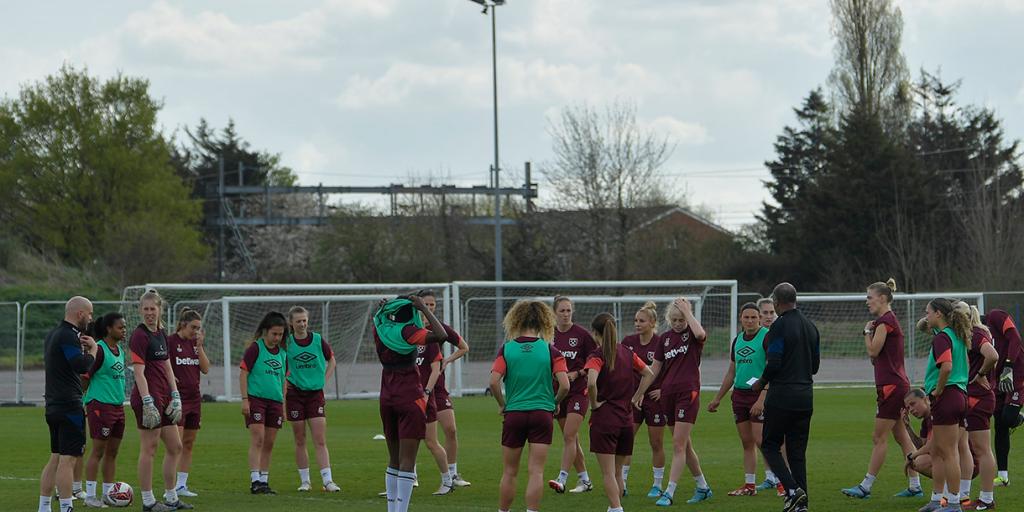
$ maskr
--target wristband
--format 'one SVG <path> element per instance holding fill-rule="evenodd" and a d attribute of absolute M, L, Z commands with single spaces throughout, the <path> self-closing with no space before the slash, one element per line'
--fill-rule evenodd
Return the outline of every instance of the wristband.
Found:
<path fill-rule="evenodd" d="M 172 399 L 180 399 L 180 392 L 176 390 L 174 391 L 172 391 L 171 394 Z"/>
<path fill-rule="evenodd" d="M 143 395 L 142 400 L 141 400 L 143 404 L 153 404 L 154 402 L 152 396 L 148 395 L 144 396 Z"/>
<path fill-rule="evenodd" d="M 241 401 L 248 401 L 249 399 L 249 397 L 242 397 Z"/>

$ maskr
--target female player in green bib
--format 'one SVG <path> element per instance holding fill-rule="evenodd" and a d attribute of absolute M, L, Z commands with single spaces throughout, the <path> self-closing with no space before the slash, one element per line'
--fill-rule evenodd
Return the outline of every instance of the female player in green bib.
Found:
<path fill-rule="evenodd" d="M 931 413 L 934 441 L 931 454 L 933 461 L 933 499 L 921 510 L 927 512 L 938 510 L 943 506 L 935 498 L 945 490 L 949 510 L 959 510 L 960 469 L 959 440 L 967 409 L 966 389 L 968 382 L 969 368 L 967 352 L 972 333 L 971 319 L 961 310 L 955 308 L 953 301 L 938 297 L 927 304 L 925 321 L 935 334 L 929 355 L 924 388 L 932 401 Z"/>
<path fill-rule="evenodd" d="M 742 305 L 740 313 L 742 330 L 731 343 L 730 364 L 717 394 L 708 406 L 708 412 L 715 413 L 726 393 L 732 388 L 731 400 L 734 418 L 744 452 L 745 484 L 728 494 L 732 496 L 753 496 L 757 494 L 756 477 L 757 450 L 762 439 L 763 415 L 765 392 L 757 393 L 751 390 L 751 386 L 762 374 L 766 365 L 766 354 L 764 346 L 764 339 L 769 329 L 761 326 L 758 306 L 753 302 Z"/>
<path fill-rule="evenodd" d="M 115 481 L 116 461 L 125 426 L 125 419 L 123 403 L 125 399 L 125 373 L 127 362 L 127 353 L 118 345 L 125 338 L 127 330 L 123 315 L 115 312 L 105 315 L 97 320 L 93 327 L 93 335 L 97 342 L 97 356 L 88 377 L 88 387 L 83 400 L 86 404 L 90 436 L 93 440 L 91 452 L 85 466 L 86 484 L 86 506 L 99 508 L 113 505 L 107 495 Z M 98 498 L 96 494 L 97 474 L 102 463 L 102 495 Z"/>
<path fill-rule="evenodd" d="M 308 424 L 312 437 L 324 492 L 340 492 L 340 487 L 333 480 L 328 448 L 326 442 L 326 428 L 324 386 L 327 379 L 334 371 L 336 363 L 332 350 L 320 333 L 309 330 L 309 312 L 301 306 L 294 306 L 287 312 L 291 333 L 287 338 L 288 367 L 286 401 L 287 420 L 291 423 L 295 445 L 296 462 L 300 478 L 299 492 L 307 492 L 311 490 L 309 467 L 309 457 L 306 445 L 306 425 Z"/>
<path fill-rule="evenodd" d="M 288 333 L 287 320 L 281 313 L 272 311 L 265 315 L 256 330 L 253 341 L 245 351 L 240 367 L 240 391 L 242 398 L 242 413 L 245 418 L 247 427 L 250 431 L 250 442 L 248 456 L 252 494 L 276 494 L 269 486 L 269 470 L 274 441 L 283 423 L 284 412 L 283 407 L 287 366 L 286 353 L 282 344 Z"/>

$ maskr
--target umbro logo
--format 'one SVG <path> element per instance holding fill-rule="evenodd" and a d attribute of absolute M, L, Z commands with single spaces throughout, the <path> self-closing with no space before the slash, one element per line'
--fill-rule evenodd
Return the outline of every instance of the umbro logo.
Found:
<path fill-rule="evenodd" d="M 533 345 L 529 344 L 520 344 L 520 348 L 522 352 L 531 352 L 533 348 Z"/>
<path fill-rule="evenodd" d="M 268 359 L 264 361 L 271 369 L 276 370 L 280 370 L 282 367 L 281 363 L 275 359 Z"/>
<path fill-rule="evenodd" d="M 751 356 L 755 353 L 755 349 L 748 346 L 746 346 L 737 350 L 737 355 L 744 358 Z"/>
<path fill-rule="evenodd" d="M 124 365 L 119 361 L 117 362 L 111 366 L 111 369 L 115 372 L 122 372 L 124 369 Z"/>
<path fill-rule="evenodd" d="M 309 352 L 301 352 L 293 358 L 300 363 L 309 363 L 318 358 L 315 355 Z"/>

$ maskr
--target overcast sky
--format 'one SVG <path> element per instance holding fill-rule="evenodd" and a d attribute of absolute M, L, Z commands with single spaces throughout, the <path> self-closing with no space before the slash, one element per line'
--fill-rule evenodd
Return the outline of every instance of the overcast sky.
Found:
<path fill-rule="evenodd" d="M 68 62 L 104 77 L 119 72 L 147 77 L 165 105 L 160 121 L 168 133 L 205 117 L 218 128 L 234 117 L 240 133 L 257 148 L 280 153 L 304 184 L 365 185 L 400 182 L 411 174 L 444 173 L 460 185 L 485 184 L 492 155 L 490 23 L 469 0 L 234 1 L 212 2 L 4 2 L 0 7 L 0 95 L 14 95 L 22 83 L 38 80 Z M 563 107 L 583 100 L 599 106 L 618 99 L 636 102 L 641 123 L 670 137 L 677 146 L 667 168 L 671 184 L 716 212 L 716 221 L 733 228 L 750 221 L 765 195 L 763 161 L 771 157 L 774 138 L 793 118 L 791 110 L 813 87 L 824 85 L 833 60 L 829 13 L 826 0 L 699 1 L 665 0 L 511 0 L 497 12 L 502 167 L 520 167 L 527 159 L 539 164 L 550 158 L 549 121 Z M 960 101 L 995 107 L 1012 139 L 1024 137 L 1024 0 L 903 0 L 904 50 L 911 70 L 941 68 L 945 79 L 964 78 Z"/>

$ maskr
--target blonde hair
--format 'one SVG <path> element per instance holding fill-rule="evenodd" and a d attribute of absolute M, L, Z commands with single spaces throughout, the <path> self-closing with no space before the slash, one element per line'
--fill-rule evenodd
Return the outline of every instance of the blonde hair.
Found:
<path fill-rule="evenodd" d="M 948 325 L 967 347 L 970 347 L 973 327 L 970 316 L 970 309 L 968 305 L 961 301 L 942 298 L 936 298 L 929 302 L 929 305 L 936 311 L 944 317 Z"/>
<path fill-rule="evenodd" d="M 981 329 L 991 338 L 991 332 L 989 328 L 981 320 L 981 315 L 979 310 L 976 305 L 970 305 L 970 318 L 972 325 L 972 327 Z"/>
<path fill-rule="evenodd" d="M 508 339 L 513 339 L 517 337 L 523 332 L 530 330 L 536 331 L 542 339 L 551 342 L 553 339 L 556 320 L 553 309 L 547 303 L 535 300 L 518 300 L 511 308 L 504 318 L 503 325 Z"/>
<path fill-rule="evenodd" d="M 681 315 L 682 313 L 681 309 L 676 306 L 675 303 L 676 300 L 683 299 L 683 296 L 673 300 L 665 310 L 665 320 L 668 325 L 671 326 L 671 314 L 673 310 L 678 311 Z"/>
<path fill-rule="evenodd" d="M 153 301 L 158 308 L 157 321 L 157 325 L 158 329 L 164 328 L 163 317 L 163 307 L 164 303 L 163 299 L 155 289 L 149 289 L 140 297 L 139 302 L 140 309 L 144 302 L 149 301 Z"/>
<path fill-rule="evenodd" d="M 636 312 L 646 314 L 653 325 L 654 329 L 657 330 L 658 324 L 658 319 L 657 304 L 652 301 L 648 301 Z"/>
<path fill-rule="evenodd" d="M 614 317 L 608 313 L 601 313 L 593 319 L 591 326 L 595 339 L 600 345 L 604 361 L 604 365 L 610 370 L 614 370 L 618 344 L 618 337 Z"/>
<path fill-rule="evenodd" d="M 895 279 L 890 277 L 886 282 L 876 282 L 868 286 L 868 291 L 872 291 L 886 297 L 888 303 L 892 303 L 893 299 L 893 295 L 897 290 Z"/>
<path fill-rule="evenodd" d="M 296 305 L 290 308 L 287 313 L 287 317 L 290 325 L 294 315 L 302 313 L 309 314 L 307 309 L 301 306 Z"/>

